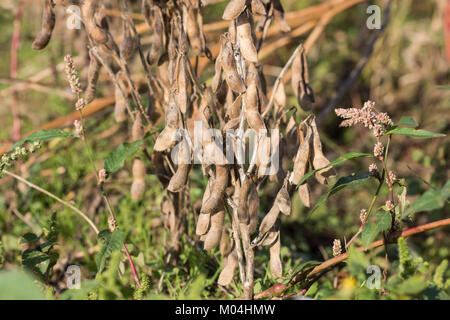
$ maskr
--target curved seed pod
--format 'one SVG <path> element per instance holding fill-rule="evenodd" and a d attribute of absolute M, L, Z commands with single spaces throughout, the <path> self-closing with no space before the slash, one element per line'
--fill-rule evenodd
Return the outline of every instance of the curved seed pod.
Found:
<path fill-rule="evenodd" d="M 127 105 L 128 103 L 126 99 L 123 95 L 121 90 L 117 87 L 115 87 L 115 105 L 114 112 L 115 120 L 118 122 L 122 122 L 126 120 L 127 116 Z"/>
<path fill-rule="evenodd" d="M 285 215 L 290 215 L 291 211 L 291 202 L 289 194 L 287 187 L 287 179 L 285 179 L 285 180 L 282 187 L 279 191 L 276 198 L 276 202 L 280 211 Z"/>
<path fill-rule="evenodd" d="M 249 229 L 249 234 L 251 234 L 256 230 L 258 223 L 258 217 L 259 201 L 259 197 L 256 186 L 255 184 L 251 184 L 250 189 L 250 193 L 248 201 L 248 210 L 250 218 Z"/>
<path fill-rule="evenodd" d="M 299 148 L 294 162 L 294 166 L 293 171 L 290 177 L 290 183 L 297 185 L 306 172 L 311 152 L 311 148 L 312 132 L 311 127 L 303 121 L 299 127 L 299 132 L 301 143 Z"/>
<path fill-rule="evenodd" d="M 163 131 L 159 135 L 156 140 L 153 150 L 162 152 L 170 148 L 176 142 L 175 135 L 177 130 L 179 126 L 180 117 L 179 109 L 172 97 L 170 102 L 166 111 L 165 122 L 165 127 Z"/>
<path fill-rule="evenodd" d="M 312 109 L 312 105 L 315 101 L 314 93 L 309 83 L 309 74 L 304 49 L 300 54 L 296 56 L 293 62 L 292 67 L 292 77 L 291 81 L 293 89 L 299 103 L 303 110 L 308 111 Z"/>
<path fill-rule="evenodd" d="M 248 205 L 247 206 L 248 201 L 247 201 L 251 183 L 248 177 L 245 177 L 245 178 L 239 190 L 239 201 L 237 213 L 238 213 L 238 218 L 240 223 L 245 223 L 247 224 L 249 220 Z"/>
<path fill-rule="evenodd" d="M 97 23 L 95 15 L 96 7 L 94 0 L 84 0 L 81 7 L 82 14 L 86 29 L 89 35 L 96 43 L 101 44 L 105 44 L 108 40 L 108 36 L 99 24 Z"/>
<path fill-rule="evenodd" d="M 227 39 L 224 46 L 221 54 L 220 55 L 222 62 L 222 66 L 225 78 L 228 85 L 234 92 L 239 93 L 243 93 L 245 90 L 245 85 L 242 80 L 238 73 L 233 51 L 231 44 L 231 42 Z"/>
<path fill-rule="evenodd" d="M 195 55 L 200 56 L 204 56 L 205 49 L 204 48 L 204 41 L 202 41 L 202 37 L 204 37 L 202 30 L 201 30 L 197 20 L 198 10 L 193 8 L 193 5 L 188 8 L 185 6 L 183 6 L 183 13 L 184 21 L 186 25 L 185 28 L 185 32 L 187 35 L 192 49 Z"/>
<path fill-rule="evenodd" d="M 206 235 L 204 242 L 204 249 L 208 251 L 211 250 L 216 247 L 219 243 L 221 239 L 222 235 L 225 216 L 225 212 L 223 209 L 211 215 L 211 224 L 208 232 Z"/>
<path fill-rule="evenodd" d="M 280 231 L 278 230 L 277 238 L 275 242 L 271 245 L 270 250 L 270 264 L 269 262 L 271 272 L 273 276 L 277 278 L 281 278 L 282 276 L 282 264 L 281 260 L 280 243 Z"/>
<path fill-rule="evenodd" d="M 179 107 L 181 112 L 185 115 L 188 110 L 189 105 L 188 86 L 188 77 L 186 65 L 186 60 L 185 56 L 181 55 L 180 54 L 178 64 L 178 69 L 176 83 L 178 87 L 178 91 L 176 97 L 177 103 Z"/>
<path fill-rule="evenodd" d="M 215 177 L 214 184 L 211 188 L 210 192 L 211 192 L 209 197 L 201 209 L 201 213 L 206 214 L 210 214 L 214 212 L 219 208 L 222 203 L 222 198 L 225 190 L 228 185 L 229 177 L 228 173 L 229 169 L 226 165 L 224 166 L 220 165 L 216 165 L 216 172 Z"/>
<path fill-rule="evenodd" d="M 224 11 L 222 18 L 222 19 L 227 20 L 231 20 L 235 19 L 245 10 L 246 4 L 246 0 L 230 0 Z"/>
<path fill-rule="evenodd" d="M 172 200 L 166 195 L 164 195 L 164 196 L 161 203 L 161 210 L 163 214 L 164 224 L 166 228 L 172 230 L 174 226 L 174 220 L 173 222 L 175 215 L 175 208 Z"/>
<path fill-rule="evenodd" d="M 327 166 L 330 162 L 324 155 L 322 150 L 322 146 L 317 128 L 315 117 L 313 116 L 310 120 L 310 125 L 312 129 L 313 149 L 313 161 L 312 161 L 314 169 L 323 168 L 321 167 Z M 322 184 L 326 184 L 327 182 L 326 178 L 335 176 L 335 172 L 333 167 L 330 167 L 316 172 L 315 176 L 318 181 Z"/>
<path fill-rule="evenodd" d="M 252 32 L 250 21 L 247 15 L 247 12 L 243 11 L 237 20 L 237 39 L 239 40 L 240 50 L 244 58 L 248 61 L 252 62 L 257 63 L 258 60 L 256 48 L 253 41 Z"/>
<path fill-rule="evenodd" d="M 45 0 L 43 12 L 42 23 L 41 31 L 39 33 L 32 44 L 32 48 L 35 50 L 41 50 L 45 48 L 48 44 L 51 38 L 53 30 L 55 26 L 55 20 L 56 22 L 55 14 L 54 10 L 55 4 L 54 0 Z"/>
<path fill-rule="evenodd" d="M 198 235 L 202 235 L 206 234 L 209 228 L 210 224 L 210 219 L 211 215 L 208 213 L 202 213 L 200 208 L 200 213 L 198 217 L 196 228 L 196 234 Z M 203 195 L 202 202 L 202 208 L 210 197 L 210 188 L 213 180 L 209 179 L 207 184 Z"/>
<path fill-rule="evenodd" d="M 132 174 L 133 172 L 133 182 L 131 188 L 131 197 L 133 200 L 137 200 L 141 198 L 143 195 L 145 191 L 145 170 L 146 172 L 145 164 L 139 159 L 135 159 L 133 163 Z"/>
<path fill-rule="evenodd" d="M 257 92 L 256 81 L 248 81 L 247 86 L 248 84 L 247 90 L 244 97 L 245 101 L 245 113 L 247 121 L 250 127 L 257 132 L 260 130 L 266 130 L 266 127 L 264 123 L 263 119 L 258 110 L 258 96 Z"/>
<path fill-rule="evenodd" d="M 236 249 L 233 249 L 228 255 L 226 261 L 226 263 L 218 278 L 218 284 L 222 286 L 225 286 L 231 283 L 232 279 L 233 279 L 234 273 L 238 265 L 238 261 L 237 256 Z"/>
<path fill-rule="evenodd" d="M 214 93 L 216 93 L 218 90 L 222 83 L 222 77 L 223 69 L 222 71 L 221 61 L 220 57 L 217 57 L 215 63 L 215 73 L 212 80 L 211 87 Z"/>
<path fill-rule="evenodd" d="M 240 120 L 241 107 L 242 99 L 242 95 L 239 95 L 236 99 L 229 104 L 227 102 L 226 106 L 225 119 L 228 120 L 236 119 Z M 232 100 L 233 96 L 232 90 L 229 90 L 228 95 Z"/>
<path fill-rule="evenodd" d="M 281 108 L 281 109 L 285 107 L 286 103 L 286 96 L 285 89 L 284 85 L 282 81 L 280 81 L 277 89 L 274 95 L 274 103 Z"/>
<path fill-rule="evenodd" d="M 284 32 L 290 32 L 291 30 L 290 26 L 287 23 L 284 16 L 284 10 L 281 4 L 280 0 L 272 0 L 273 12 L 274 19 L 276 24 L 278 24 L 280 29 Z"/>
<path fill-rule="evenodd" d="M 299 196 L 303 204 L 308 208 L 310 207 L 310 192 L 309 187 L 307 183 L 304 183 L 298 187 L 298 190 Z"/>
<path fill-rule="evenodd" d="M 89 51 L 90 58 L 90 62 L 88 72 L 88 83 L 87 87 L 85 91 L 85 99 L 86 103 L 90 103 L 91 102 L 95 99 L 96 93 L 96 89 L 100 71 L 102 65 L 101 64 L 94 55 L 90 52 Z"/>
<path fill-rule="evenodd" d="M 191 157 L 189 148 L 188 143 L 184 141 L 179 144 L 178 161 L 178 167 L 176 173 L 172 177 L 167 188 L 170 192 L 179 192 L 186 186 L 190 171 L 191 167 Z"/>
<path fill-rule="evenodd" d="M 136 112 L 135 119 L 135 120 L 132 127 L 132 141 L 135 141 L 142 140 L 144 137 L 145 132 L 143 124 L 142 119 L 140 112 Z"/>
<path fill-rule="evenodd" d="M 251 10 L 254 15 L 260 15 L 265 16 L 267 13 L 266 7 L 265 7 L 264 3 L 260 0 L 252 0 L 251 3 Z"/>
<path fill-rule="evenodd" d="M 228 32 L 229 34 L 229 38 L 232 44 L 234 45 L 236 44 L 237 34 L 236 20 L 231 20 L 229 24 Z"/>
<path fill-rule="evenodd" d="M 261 241 L 263 241 L 267 234 L 269 232 L 276 222 L 278 218 L 280 211 L 277 204 L 274 204 L 272 207 L 263 219 L 259 228 L 259 232 L 257 237 L 252 241 L 252 245 L 260 245 Z"/>
<path fill-rule="evenodd" d="M 155 174 L 164 187 L 168 186 L 169 181 L 168 177 L 168 173 L 165 166 L 164 165 L 164 157 L 162 153 L 156 151 L 152 153 L 152 162 L 153 166 L 155 169 Z"/>
<path fill-rule="evenodd" d="M 150 66 L 157 62 L 161 54 L 162 50 L 164 46 L 164 37 L 165 33 L 163 16 L 160 6 L 154 5 L 151 10 L 152 11 L 153 21 L 152 27 L 153 27 L 152 45 L 150 50 L 147 56 L 147 60 Z"/>
<path fill-rule="evenodd" d="M 127 61 L 128 61 L 133 57 L 138 45 L 136 39 L 136 37 L 134 36 L 132 28 L 128 19 L 123 20 L 123 36 L 122 41 L 119 48 L 120 56 L 124 58 L 126 62 Z"/>

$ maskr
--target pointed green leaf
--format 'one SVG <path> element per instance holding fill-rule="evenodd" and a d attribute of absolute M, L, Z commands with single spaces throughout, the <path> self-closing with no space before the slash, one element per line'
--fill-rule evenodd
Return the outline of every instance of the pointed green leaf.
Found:
<path fill-rule="evenodd" d="M 434 210 L 442 208 L 445 204 L 450 195 L 450 179 L 443 187 L 442 189 L 438 190 L 429 190 L 422 194 L 411 206 L 407 207 L 402 217 L 405 217 L 417 212 L 425 212 Z"/>
<path fill-rule="evenodd" d="M 402 135 L 423 139 L 429 138 L 444 137 L 445 135 L 446 134 L 437 133 L 421 129 L 417 129 L 405 127 L 401 127 L 403 128 L 395 128 L 388 131 L 383 135 Z"/>
<path fill-rule="evenodd" d="M 367 248 L 369 244 L 373 242 L 379 232 L 378 228 L 377 230 L 377 225 L 372 222 L 373 221 L 368 220 L 364 226 L 363 230 L 361 234 L 361 238 L 364 248 Z"/>
<path fill-rule="evenodd" d="M 336 167 L 349 160 L 364 157 L 374 157 L 372 156 L 374 155 L 365 153 L 349 152 L 332 161 L 326 166 L 310 171 L 303 176 L 300 180 L 297 186 L 301 185 L 303 183 L 317 172 L 323 169 L 330 167 Z"/>
<path fill-rule="evenodd" d="M 408 116 L 402 116 L 399 121 L 398 121 L 396 125 L 399 126 L 413 127 L 417 127 L 418 126 L 416 122 L 412 117 Z"/>
<path fill-rule="evenodd" d="M 122 144 L 108 155 L 105 160 L 104 167 L 108 174 L 111 174 L 117 171 L 123 167 L 125 160 L 135 154 L 143 144 L 143 140 L 139 140 L 132 143 L 124 143 Z"/>
<path fill-rule="evenodd" d="M 390 213 L 385 211 L 380 211 L 376 213 L 377 220 L 376 224 L 378 233 L 379 232 L 388 230 L 391 226 L 392 219 Z"/>

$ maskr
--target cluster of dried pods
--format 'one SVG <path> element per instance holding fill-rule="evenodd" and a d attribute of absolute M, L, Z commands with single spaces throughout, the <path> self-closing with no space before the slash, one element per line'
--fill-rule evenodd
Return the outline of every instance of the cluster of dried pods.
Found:
<path fill-rule="evenodd" d="M 123 123 L 128 117 L 132 120 L 131 141 L 142 140 L 146 132 L 153 128 L 160 115 L 165 117 L 164 129 L 157 136 L 151 155 L 152 168 L 147 168 L 140 159 L 134 159 L 132 170 L 131 197 L 136 200 L 144 196 L 146 172 L 157 175 L 165 190 L 161 205 L 164 224 L 171 232 L 170 257 L 179 250 L 180 238 L 186 228 L 190 209 L 195 215 L 196 225 L 195 232 L 206 251 L 219 247 L 224 259 L 218 282 L 223 287 L 231 283 L 237 268 L 244 287 L 245 296 L 251 299 L 253 292 L 254 262 L 254 248 L 265 246 L 270 247 L 270 270 L 275 277 L 282 277 L 282 266 L 280 254 L 280 212 L 289 216 L 291 209 L 290 198 L 308 167 L 321 168 L 329 164 L 323 153 L 314 115 L 309 116 L 298 126 L 296 122 L 296 113 L 286 111 L 286 95 L 283 81 L 276 81 L 270 101 L 262 66 L 258 61 L 258 52 L 264 38 L 264 32 L 272 21 L 283 31 L 290 31 L 284 17 L 284 12 L 279 0 L 230 0 L 225 9 L 223 19 L 229 21 L 229 29 L 219 37 L 220 51 L 216 58 L 211 85 L 200 84 L 192 61 L 199 57 L 213 59 L 203 31 L 201 8 L 207 1 L 193 0 L 142 0 L 141 12 L 152 33 L 148 50 L 142 43 L 131 16 L 131 6 L 128 0 L 116 2 L 121 14 L 122 28 L 112 28 L 114 22 L 106 13 L 107 6 L 114 2 L 83 0 L 81 4 L 82 19 L 87 34 L 90 59 L 85 98 L 88 103 L 94 99 L 101 69 L 104 68 L 114 86 L 116 120 Z M 276 147 L 281 165 L 276 173 L 270 171 L 270 151 L 275 139 L 267 134 L 258 137 L 255 164 L 245 165 L 235 161 L 231 163 L 217 155 L 230 148 L 237 154 L 237 147 L 248 138 L 238 134 L 218 145 L 214 136 L 202 135 L 200 158 L 203 173 L 208 179 L 202 200 L 191 205 L 189 189 L 189 176 L 194 158 L 190 137 L 194 136 L 194 127 L 198 120 L 205 129 L 214 128 L 224 133 L 231 129 L 243 131 L 247 128 L 266 133 L 271 129 L 280 129 L 280 135 Z M 310 84 L 304 50 L 300 50 L 292 63 L 292 88 L 300 106 L 306 111 L 312 110 L 314 95 Z M 43 49 L 49 41 L 55 24 L 54 1 L 45 0 L 43 27 L 32 46 L 36 49 Z M 270 209 L 259 224 L 259 189 L 269 181 L 281 185 Z M 309 186 L 305 183 L 297 188 L 305 207 L 310 205 Z M 316 172 L 317 181 L 326 184 L 326 178 L 333 175 L 333 168 Z M 145 85 L 138 86 L 134 70 L 145 73 Z M 148 102 L 145 106 L 142 94 L 148 94 Z M 179 136 L 180 128 L 188 134 Z M 173 150 L 179 162 L 173 161 Z"/>

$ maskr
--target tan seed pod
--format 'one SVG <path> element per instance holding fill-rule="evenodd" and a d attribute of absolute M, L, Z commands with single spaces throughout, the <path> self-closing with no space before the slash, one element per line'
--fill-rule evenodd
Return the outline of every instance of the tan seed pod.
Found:
<path fill-rule="evenodd" d="M 310 126 L 305 123 L 305 121 L 300 124 L 299 134 L 301 141 L 300 147 L 299 148 L 294 162 L 294 166 L 293 171 L 290 177 L 290 183 L 296 185 L 297 185 L 302 177 L 303 177 L 307 170 L 308 164 L 309 158 L 310 160 L 311 149 L 312 131 Z"/>
<path fill-rule="evenodd" d="M 128 103 L 126 99 L 123 95 L 121 90 L 117 87 L 115 87 L 115 105 L 114 112 L 115 120 L 118 122 L 122 122 L 126 120 L 127 116 L 127 103 Z"/>
<path fill-rule="evenodd" d="M 258 245 L 259 242 L 263 240 L 266 235 L 274 225 L 276 222 L 278 218 L 280 212 L 279 208 L 277 204 L 274 204 L 266 215 L 263 219 L 259 228 L 259 233 L 257 237 L 253 240 L 254 245 Z"/>
<path fill-rule="evenodd" d="M 230 240 L 230 238 L 226 230 L 225 226 L 224 225 L 224 230 L 222 231 L 220 245 L 219 247 L 220 253 L 224 258 L 224 263 L 229 253 L 231 252 L 232 248 L 232 244 Z"/>
<path fill-rule="evenodd" d="M 242 93 L 246 90 L 245 85 L 242 80 L 238 73 L 233 51 L 230 40 L 226 40 L 225 44 L 222 51 L 220 55 L 222 62 L 222 66 L 224 74 L 225 79 L 228 85 L 234 92 L 238 93 Z"/>
<path fill-rule="evenodd" d="M 179 59 L 178 66 L 177 79 L 176 83 L 178 86 L 178 91 L 176 97 L 177 103 L 182 113 L 185 114 L 188 110 L 189 101 L 188 90 L 188 77 L 186 65 L 186 58 L 180 54 Z"/>
<path fill-rule="evenodd" d="M 165 118 L 166 118 L 164 130 L 159 134 L 157 138 L 154 146 L 154 150 L 161 152 L 171 148 L 176 142 L 175 136 L 177 130 L 179 126 L 180 116 L 180 112 L 178 107 L 174 100 L 173 96 L 167 108 Z"/>
<path fill-rule="evenodd" d="M 278 106 L 282 108 L 284 108 L 286 104 L 286 96 L 284 84 L 281 80 L 274 95 L 274 103 Z"/>
<path fill-rule="evenodd" d="M 310 207 L 310 192 L 309 187 L 307 183 L 304 183 L 298 187 L 298 190 L 299 196 L 303 204 L 308 208 Z"/>
<path fill-rule="evenodd" d="M 285 180 L 285 182 L 282 187 L 279 191 L 276 198 L 276 202 L 280 211 L 285 215 L 290 215 L 291 209 L 291 202 L 289 194 L 287 187 L 287 180 Z"/>
<path fill-rule="evenodd" d="M 263 240 L 257 245 L 262 246 L 272 246 L 277 239 L 278 238 L 279 230 L 279 226 L 280 222 L 278 218 L 276 222 L 268 232 L 267 232 L 263 238 Z"/>
<path fill-rule="evenodd" d="M 228 32 L 229 34 L 229 38 L 232 44 L 234 45 L 236 44 L 237 36 L 236 20 L 231 20 L 229 24 Z"/>
<path fill-rule="evenodd" d="M 136 39 L 136 37 L 134 36 L 132 28 L 127 18 L 123 22 L 123 32 L 122 41 L 119 48 L 120 55 L 125 61 L 129 61 L 133 57 L 138 45 Z"/>
<path fill-rule="evenodd" d="M 214 249 L 212 248 L 216 248 L 220 241 L 222 236 L 224 221 L 225 215 L 225 211 L 223 210 L 219 210 L 219 211 L 211 215 L 211 224 L 209 230 L 206 235 L 206 237 L 204 241 L 204 249 L 208 251 Z"/>
<path fill-rule="evenodd" d="M 45 48 L 48 44 L 51 38 L 55 25 L 56 19 L 54 10 L 55 4 L 54 0 L 45 0 L 43 11 L 42 24 L 41 30 L 37 36 L 32 44 L 32 48 L 35 50 L 41 50 Z"/>
<path fill-rule="evenodd" d="M 185 32 L 188 37 L 190 45 L 195 55 L 200 56 L 204 56 L 204 41 L 202 41 L 203 34 L 201 30 L 197 20 L 198 10 L 193 8 L 191 5 L 189 8 L 183 5 L 183 10 L 184 22 L 186 23 Z"/>
<path fill-rule="evenodd" d="M 186 185 L 191 167 L 192 166 L 187 164 L 183 164 L 178 166 L 176 173 L 172 177 L 167 188 L 167 190 L 171 191 L 172 192 L 180 192 Z"/>
<path fill-rule="evenodd" d="M 209 228 L 210 224 L 211 214 L 209 213 L 202 213 L 200 208 L 200 213 L 198 217 L 196 228 L 196 234 L 198 235 L 202 235 L 206 234 Z M 202 204 L 201 206 L 203 207 L 209 198 L 211 194 L 211 186 L 213 183 L 211 179 L 209 179 L 207 184 L 203 196 L 202 200 Z"/>
<path fill-rule="evenodd" d="M 273 276 L 277 278 L 281 278 L 282 276 L 282 264 L 281 260 L 280 241 L 280 231 L 278 231 L 278 234 L 277 239 L 272 245 L 270 248 L 270 264 L 269 262 L 271 272 Z"/>
<path fill-rule="evenodd" d="M 98 44 L 105 44 L 108 40 L 108 36 L 107 34 L 98 23 L 96 17 L 96 4 L 94 0 L 84 0 L 81 7 L 82 14 L 86 29 L 90 37 Z"/>
<path fill-rule="evenodd" d="M 147 56 L 147 60 L 149 65 L 153 65 L 156 61 L 157 62 L 162 52 L 164 45 L 164 37 L 165 33 L 163 15 L 161 9 L 156 5 L 154 5 L 151 10 L 153 18 L 153 22 L 152 26 L 153 32 L 152 41 L 152 45 L 150 50 Z"/>
<path fill-rule="evenodd" d="M 133 200 L 137 200 L 141 198 L 143 195 L 145 191 L 145 170 L 146 172 L 145 164 L 139 159 L 135 159 L 133 163 L 132 174 L 133 172 L 133 182 L 131 188 L 131 197 Z"/>
<path fill-rule="evenodd" d="M 252 62 L 257 63 L 258 60 L 256 48 L 253 41 L 252 32 L 250 21 L 247 15 L 247 12 L 243 11 L 237 20 L 237 39 L 239 40 L 240 50 L 244 58 L 248 61 Z"/>
<path fill-rule="evenodd" d="M 210 196 L 204 204 L 201 209 L 201 213 L 210 214 L 218 210 L 218 209 L 222 203 L 223 199 L 222 198 L 226 188 L 228 186 L 229 176 L 229 170 L 228 166 L 224 165 L 216 165 L 216 170 L 214 184 L 211 188 Z"/>
<path fill-rule="evenodd" d="M 249 222 L 248 203 L 248 196 L 250 189 L 251 182 L 250 181 L 248 177 L 245 177 L 244 181 L 242 181 L 242 184 L 239 190 L 239 199 L 238 210 L 237 210 L 239 222 L 247 224 Z"/>
<path fill-rule="evenodd" d="M 318 169 L 327 166 L 330 162 L 323 153 L 322 149 L 322 145 L 318 131 L 315 118 L 313 115 L 310 120 L 310 125 L 312 129 L 313 149 L 313 159 L 312 161 L 314 169 Z M 335 171 L 333 167 L 328 168 L 324 169 L 317 172 L 315 174 L 316 179 L 322 184 L 327 184 L 327 178 L 336 176 Z"/>
<path fill-rule="evenodd" d="M 259 198 L 258 192 L 255 184 L 252 184 L 250 188 L 250 193 L 248 201 L 248 208 L 250 220 L 249 225 L 249 233 L 251 234 L 256 231 L 256 230 L 258 223 Z"/>
<path fill-rule="evenodd" d="M 86 103 L 90 103 L 91 102 L 95 99 L 96 95 L 96 89 L 100 71 L 101 67 L 101 64 L 94 55 L 90 52 L 89 51 L 90 59 L 90 60 L 88 72 L 88 83 L 87 87 L 85 91 L 85 99 Z"/>
<path fill-rule="evenodd" d="M 223 269 L 220 274 L 218 280 L 218 284 L 222 286 L 226 286 L 230 284 L 233 279 L 234 273 L 238 265 L 238 263 L 236 249 L 233 249 L 227 257 L 226 262 Z"/>
<path fill-rule="evenodd" d="M 251 3 L 251 10 L 254 15 L 260 15 L 265 16 L 267 13 L 266 7 L 265 7 L 264 3 L 260 0 L 252 0 Z"/>
<path fill-rule="evenodd" d="M 303 110 L 308 111 L 312 109 L 312 105 L 315 101 L 314 93 L 310 85 L 309 80 L 309 75 L 305 52 L 302 50 L 295 58 L 292 65 L 292 76 L 291 81 L 293 89 L 299 103 Z"/>
<path fill-rule="evenodd" d="M 138 112 L 136 112 L 135 119 L 135 120 L 132 127 L 132 141 L 135 141 L 142 140 L 144 137 L 145 132 L 142 120 L 141 114 Z"/>
<path fill-rule="evenodd" d="M 275 22 L 283 32 L 290 32 L 291 30 L 290 26 L 286 22 L 284 14 L 284 10 L 281 4 L 280 0 L 272 0 L 273 12 L 273 14 Z"/>
<path fill-rule="evenodd" d="M 222 19 L 227 20 L 231 20 L 235 19 L 245 10 L 246 4 L 246 0 L 230 0 L 225 9 L 223 14 Z"/>

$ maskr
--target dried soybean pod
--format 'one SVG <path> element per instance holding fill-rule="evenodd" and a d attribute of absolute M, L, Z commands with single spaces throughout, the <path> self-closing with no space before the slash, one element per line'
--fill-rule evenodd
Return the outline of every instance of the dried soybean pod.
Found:
<path fill-rule="evenodd" d="M 53 30 L 55 26 L 55 20 L 56 22 L 55 14 L 54 10 L 55 4 L 54 0 L 45 0 L 43 11 L 42 24 L 41 30 L 37 36 L 32 44 L 32 48 L 35 50 L 41 50 L 45 48 L 48 44 L 51 38 Z"/>
<path fill-rule="evenodd" d="M 280 212 L 278 205 L 275 203 L 263 219 L 259 228 L 259 233 L 257 239 L 262 239 L 265 233 L 266 234 L 271 229 L 277 220 Z"/>
<path fill-rule="evenodd" d="M 236 24 L 236 20 L 231 20 L 229 24 L 228 32 L 229 34 L 229 38 L 232 44 L 234 45 L 236 44 L 237 34 Z"/>
<path fill-rule="evenodd" d="M 177 102 L 181 112 L 185 115 L 188 110 L 189 104 L 188 81 L 188 75 L 186 65 L 186 60 L 185 56 L 181 55 L 180 54 L 179 58 L 177 78 L 178 91 L 176 96 Z"/>
<path fill-rule="evenodd" d="M 168 177 L 168 173 L 165 166 L 164 165 L 164 157 L 162 153 L 156 151 L 152 153 L 152 162 L 153 166 L 155 169 L 155 174 L 164 187 L 168 186 L 169 181 Z"/>
<path fill-rule="evenodd" d="M 88 72 L 88 84 L 85 93 L 85 99 L 86 103 L 90 103 L 91 102 L 95 99 L 96 93 L 96 89 L 100 71 L 101 67 L 101 64 L 93 54 L 89 51 L 90 59 L 89 67 Z"/>
<path fill-rule="evenodd" d="M 225 211 L 222 209 L 217 212 L 211 215 L 211 224 L 209 230 L 206 235 L 206 237 L 204 241 L 204 249 L 209 251 L 218 246 L 222 236 L 225 215 Z"/>
<path fill-rule="evenodd" d="M 318 169 L 327 166 L 330 162 L 324 155 L 322 149 L 322 144 L 320 140 L 320 137 L 318 132 L 315 117 L 316 116 L 312 116 L 309 123 L 312 131 L 313 147 L 313 159 L 312 161 L 314 169 Z M 315 174 L 316 179 L 322 184 L 326 184 L 327 182 L 326 178 L 335 176 L 335 172 L 333 166 L 328 168 L 324 169 L 317 172 Z"/>
<path fill-rule="evenodd" d="M 285 215 L 290 215 L 291 211 L 291 202 L 289 194 L 287 187 L 287 179 L 285 179 L 285 180 L 282 187 L 279 191 L 276 198 L 276 202 L 280 211 Z"/>
<path fill-rule="evenodd" d="M 256 48 L 253 41 L 252 32 L 250 21 L 248 17 L 248 13 L 245 11 L 240 14 L 237 20 L 237 39 L 239 40 L 240 50 L 244 58 L 248 61 L 252 62 L 257 63 L 258 60 Z"/>
<path fill-rule="evenodd" d="M 144 138 L 145 131 L 142 120 L 142 116 L 141 116 L 140 112 L 136 112 L 135 117 L 135 119 L 132 128 L 132 141 L 136 141 L 140 140 Z"/>
<path fill-rule="evenodd" d="M 96 20 L 95 15 L 96 6 L 94 0 L 84 0 L 81 7 L 84 23 L 89 35 L 96 43 L 100 44 L 104 44 L 108 41 L 108 37 L 106 33 L 102 29 L 100 25 L 98 25 Z"/>
<path fill-rule="evenodd" d="M 128 61 L 133 57 L 138 45 L 128 18 L 126 18 L 123 22 L 123 36 L 122 41 L 120 45 L 119 52 L 120 50 L 120 56 L 126 61 Z"/>
<path fill-rule="evenodd" d="M 248 203 L 248 208 L 250 218 L 249 227 L 249 233 L 251 234 L 256 230 L 258 223 L 258 217 L 259 201 L 259 197 L 256 186 L 255 184 L 251 184 L 250 191 L 250 193 Z"/>
<path fill-rule="evenodd" d="M 225 43 L 221 54 L 222 66 L 224 73 L 225 79 L 228 85 L 234 92 L 238 93 L 242 93 L 246 90 L 245 85 L 242 80 L 238 73 L 233 51 L 231 44 L 231 42 L 227 39 Z"/>
<path fill-rule="evenodd" d="M 239 191 L 239 203 L 237 212 L 238 214 L 238 218 L 240 223 L 245 223 L 247 224 L 249 222 L 248 205 L 247 206 L 248 200 L 247 202 L 251 183 L 248 177 L 245 177 L 244 182 L 243 180 Z"/>
<path fill-rule="evenodd" d="M 230 0 L 225 9 L 223 14 L 222 19 L 227 20 L 231 20 L 235 19 L 245 10 L 246 4 L 246 0 Z"/>
<path fill-rule="evenodd" d="M 191 167 L 191 156 L 189 148 L 187 142 L 183 140 L 178 147 L 179 147 L 178 156 L 178 167 L 176 173 L 172 177 L 167 188 L 170 192 L 179 192 L 186 186 L 190 171 Z"/>
<path fill-rule="evenodd" d="M 179 126 L 179 116 L 180 114 L 179 109 L 175 102 L 173 97 L 171 97 L 168 107 L 166 111 L 165 120 L 165 127 L 163 131 L 159 134 L 157 138 L 154 146 L 154 150 L 162 152 L 170 148 L 176 142 L 175 137 L 176 131 Z"/>
<path fill-rule="evenodd" d="M 160 7 L 156 5 L 152 6 L 153 20 L 153 28 L 152 45 L 150 50 L 147 56 L 147 60 L 149 65 L 153 65 L 159 58 L 164 45 L 164 37 L 165 33 L 163 15 Z"/>
<path fill-rule="evenodd" d="M 128 103 L 126 99 L 123 95 L 121 90 L 116 85 L 115 90 L 115 105 L 114 112 L 115 120 L 118 122 L 122 122 L 126 120 L 127 116 L 127 103 Z M 120 79 L 119 81 L 119 86 L 120 84 Z"/>
<path fill-rule="evenodd" d="M 210 217 L 211 217 L 210 213 L 202 213 L 201 209 L 200 208 L 200 213 L 198 217 L 196 228 L 196 233 L 197 235 L 201 235 L 206 234 L 209 228 L 210 224 Z M 202 203 L 202 207 L 203 207 L 209 198 L 211 193 L 210 192 L 210 186 L 212 185 L 212 181 L 211 178 L 210 178 L 205 189 L 205 191 L 203 195 Z"/>
<path fill-rule="evenodd" d="M 214 182 L 214 185 L 211 186 L 210 195 L 209 197 L 201 209 L 201 213 L 206 214 L 211 214 L 219 208 L 222 203 L 222 198 L 225 190 L 228 185 L 229 177 L 229 170 L 228 166 L 224 165 L 216 165 L 216 170 Z"/>
<path fill-rule="evenodd" d="M 310 208 L 310 192 L 309 187 L 307 183 L 304 183 L 298 187 L 298 190 L 299 196 L 302 202 L 305 206 L 306 207 Z"/>
<path fill-rule="evenodd" d="M 294 163 L 293 173 L 291 174 L 290 181 L 291 184 L 298 184 L 300 180 L 306 172 L 309 158 L 310 158 L 311 150 L 312 131 L 309 125 L 306 125 L 305 121 L 300 124 L 299 132 L 301 143 L 296 156 Z"/>
<path fill-rule="evenodd" d="M 228 255 L 226 261 L 226 263 L 218 278 L 218 284 L 222 286 L 225 286 L 231 283 L 232 279 L 233 279 L 234 273 L 238 265 L 238 261 L 237 256 L 236 249 L 233 249 Z"/>
<path fill-rule="evenodd" d="M 286 22 L 284 14 L 284 10 L 281 4 L 280 0 L 272 0 L 273 12 L 274 19 L 276 24 L 278 24 L 280 28 L 283 32 L 290 32 L 291 30 L 290 26 Z"/>
<path fill-rule="evenodd" d="M 131 197 L 133 200 L 137 200 L 141 198 L 143 195 L 145 191 L 145 171 L 146 173 L 145 164 L 139 159 L 135 159 L 133 163 L 132 174 L 133 172 L 133 182 L 131 188 Z"/>
<path fill-rule="evenodd" d="M 271 272 L 273 276 L 277 278 L 281 278 L 282 276 L 282 265 L 281 261 L 280 242 L 280 232 L 278 229 L 278 233 L 276 241 L 271 245 L 270 250 L 270 264 L 269 262 Z"/>
<path fill-rule="evenodd" d="M 188 37 L 190 45 L 193 50 L 195 55 L 200 56 L 204 56 L 204 49 L 202 40 L 203 34 L 198 23 L 197 17 L 198 11 L 191 6 L 187 9 L 186 6 L 183 6 L 183 11 L 184 21 L 186 25 L 185 31 Z"/>
<path fill-rule="evenodd" d="M 260 0 L 251 0 L 251 9 L 252 13 L 256 15 L 260 15 L 265 16 L 267 13 L 266 7 L 265 7 L 264 3 Z"/>
<path fill-rule="evenodd" d="M 276 91 L 275 90 L 274 99 L 274 103 L 281 108 L 281 109 L 285 107 L 286 103 L 286 97 L 285 88 L 283 82 L 284 81 L 280 81 Z"/>

